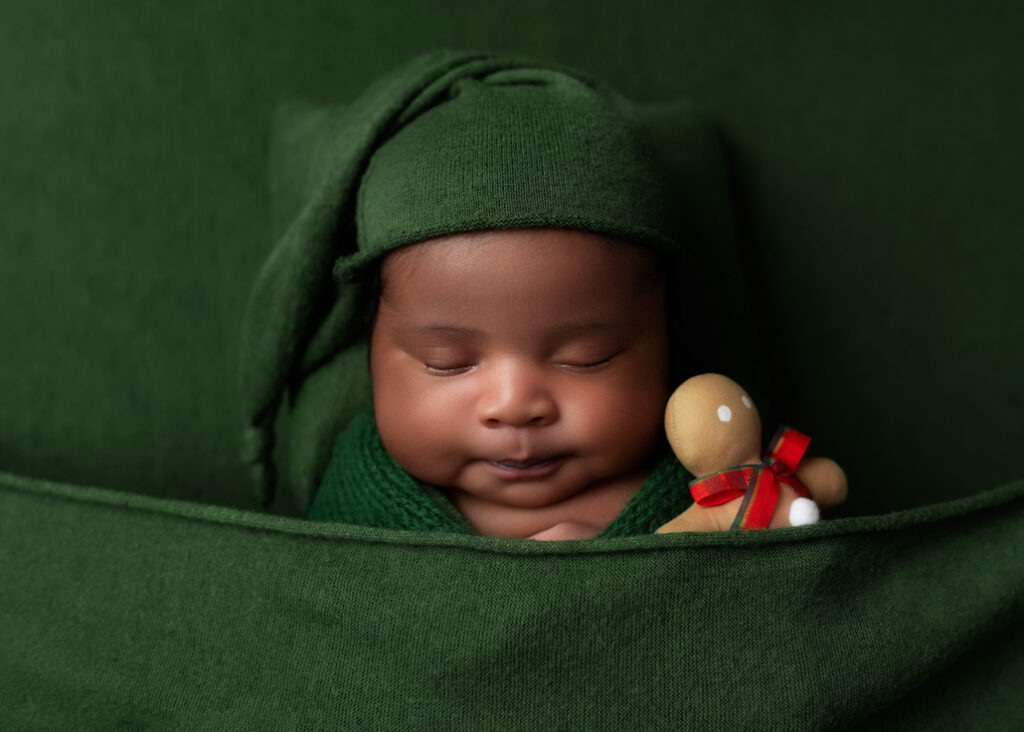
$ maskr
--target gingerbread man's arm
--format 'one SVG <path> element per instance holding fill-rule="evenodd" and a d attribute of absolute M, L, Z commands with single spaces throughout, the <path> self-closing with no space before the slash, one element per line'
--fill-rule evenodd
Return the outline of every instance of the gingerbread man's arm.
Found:
<path fill-rule="evenodd" d="M 847 479 L 844 472 L 839 465 L 830 459 L 821 457 L 812 457 L 803 459 L 795 472 L 796 476 L 806 485 L 812 497 L 821 509 L 828 509 L 839 505 L 846 500 L 848 488 Z"/>

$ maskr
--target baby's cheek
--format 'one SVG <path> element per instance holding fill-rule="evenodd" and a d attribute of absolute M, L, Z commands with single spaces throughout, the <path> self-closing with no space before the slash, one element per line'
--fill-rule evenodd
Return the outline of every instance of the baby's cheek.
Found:
<path fill-rule="evenodd" d="M 425 430 L 422 424 L 422 411 L 413 397 L 414 393 L 409 389 L 407 380 L 401 378 L 401 374 L 389 374 L 385 372 L 374 375 L 374 409 L 378 430 L 386 448 L 394 457 L 403 454 L 409 445 L 419 441 L 416 436 L 422 434 Z"/>
<path fill-rule="evenodd" d="M 459 456 L 465 451 L 466 408 L 460 395 L 441 380 L 434 377 L 426 389 L 416 374 L 413 378 L 399 378 L 387 384 L 381 383 L 380 393 L 375 393 L 375 410 L 382 442 L 389 453 L 405 470 L 422 480 L 446 485 L 452 478 L 451 473 L 461 464 Z"/>
<path fill-rule="evenodd" d="M 662 432 L 664 403 L 661 392 L 656 388 L 626 388 L 613 383 L 602 389 L 595 389 L 588 393 L 578 395 L 576 403 L 577 417 L 583 423 L 581 427 L 589 433 L 593 441 L 602 443 L 606 449 L 617 449 L 634 450 L 641 449 L 659 439 Z"/>
<path fill-rule="evenodd" d="M 445 421 L 443 416 L 432 402 L 415 393 L 402 390 L 387 390 L 383 396 L 375 396 L 375 409 L 377 417 L 378 428 L 386 445 L 393 445 L 397 451 L 403 444 L 429 442 L 436 438 Z"/>
<path fill-rule="evenodd" d="M 381 409 L 376 407 L 379 434 L 385 449 L 394 460 L 407 472 L 419 479 L 429 482 L 438 482 L 439 477 L 437 471 L 441 464 L 440 449 L 444 445 L 438 441 L 438 433 L 435 427 L 427 421 L 418 409 Z"/>

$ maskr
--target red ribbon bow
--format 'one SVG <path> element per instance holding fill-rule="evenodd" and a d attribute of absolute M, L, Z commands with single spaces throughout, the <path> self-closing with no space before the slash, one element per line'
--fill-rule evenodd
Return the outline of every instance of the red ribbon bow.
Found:
<path fill-rule="evenodd" d="M 714 506 L 733 500 L 742 495 L 744 498 L 731 529 L 762 529 L 767 527 L 775 511 L 779 498 L 781 484 L 789 485 L 803 497 L 810 497 L 807 487 L 793 474 L 811 442 L 809 437 L 789 427 L 781 426 L 770 443 L 767 458 L 763 464 L 740 465 L 691 481 L 689 485 L 694 499 L 700 506 Z"/>

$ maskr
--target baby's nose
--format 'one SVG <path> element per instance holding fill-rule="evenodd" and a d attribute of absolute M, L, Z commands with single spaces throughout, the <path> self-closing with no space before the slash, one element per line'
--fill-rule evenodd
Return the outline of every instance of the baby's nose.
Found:
<path fill-rule="evenodd" d="M 478 416 L 481 422 L 489 427 L 504 426 L 543 426 L 553 423 L 558 417 L 557 403 L 540 368 L 523 364 L 507 364 L 496 367 L 485 382 L 485 390 L 478 402 Z"/>

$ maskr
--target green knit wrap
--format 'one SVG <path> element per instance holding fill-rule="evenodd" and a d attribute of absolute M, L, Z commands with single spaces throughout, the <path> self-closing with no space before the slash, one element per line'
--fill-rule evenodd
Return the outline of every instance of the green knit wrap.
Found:
<path fill-rule="evenodd" d="M 359 382 L 364 368 L 366 287 L 360 276 L 365 266 L 396 248 L 428 238 L 462 231 L 527 227 L 562 227 L 589 231 L 657 248 L 678 264 L 682 258 L 677 236 L 678 202 L 670 206 L 669 186 L 635 106 L 612 90 L 576 71 L 553 64 L 488 54 L 443 51 L 423 55 L 380 79 L 345 110 L 317 167 L 325 171 L 268 257 L 254 285 L 243 327 L 241 353 L 242 400 L 246 425 L 242 447 L 243 459 L 251 466 L 261 501 L 268 503 L 273 494 L 274 423 L 283 397 L 323 404 L 326 398 L 307 389 L 310 382 L 332 383 Z M 339 427 L 321 414 L 301 427 L 307 435 Z M 319 444 L 335 435 L 315 434 Z M 328 366 L 339 373 L 324 377 Z"/>
<path fill-rule="evenodd" d="M 401 468 L 386 451 L 381 441 L 371 412 L 364 412 L 355 418 L 338 441 L 307 519 L 326 520 L 382 528 L 476 534 L 474 530 L 440 489 L 417 481 Z M 692 478 L 672 455 L 667 455 L 656 466 L 640 490 L 611 524 L 601 532 L 600 537 L 617 537 L 648 534 L 678 515 L 693 503 L 686 485 Z"/>

